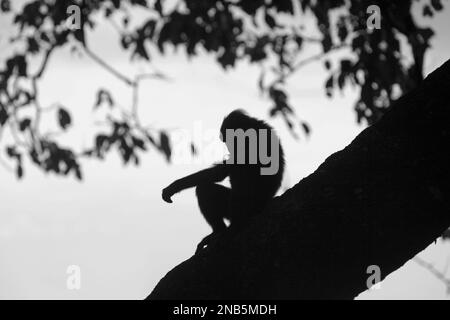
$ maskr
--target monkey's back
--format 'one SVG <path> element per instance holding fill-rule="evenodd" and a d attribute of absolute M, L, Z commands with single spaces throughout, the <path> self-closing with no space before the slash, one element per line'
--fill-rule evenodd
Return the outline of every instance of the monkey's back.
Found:
<path fill-rule="evenodd" d="M 275 195 L 281 185 L 285 165 L 284 158 L 281 146 L 280 146 L 278 170 L 273 174 L 262 174 L 260 170 L 266 166 L 259 164 L 234 164 L 229 166 L 229 175 L 231 188 L 230 211 L 230 218 L 233 223 L 241 221 L 245 221 L 250 217 L 261 213 L 270 201 Z"/>

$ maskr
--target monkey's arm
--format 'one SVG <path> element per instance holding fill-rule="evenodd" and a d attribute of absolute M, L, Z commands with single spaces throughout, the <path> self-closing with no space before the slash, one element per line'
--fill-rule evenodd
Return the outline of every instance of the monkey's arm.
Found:
<path fill-rule="evenodd" d="M 211 167 L 197 172 L 177 180 L 165 188 L 164 188 L 162 192 L 162 196 L 163 200 L 169 203 L 172 203 L 171 196 L 185 189 L 190 188 L 196 186 L 200 184 L 207 183 L 218 182 L 224 180 L 228 175 L 228 169 L 225 164 L 218 164 Z"/>

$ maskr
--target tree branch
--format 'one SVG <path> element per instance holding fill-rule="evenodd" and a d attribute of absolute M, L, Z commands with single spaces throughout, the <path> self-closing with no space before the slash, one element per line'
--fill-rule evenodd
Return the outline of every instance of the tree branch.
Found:
<path fill-rule="evenodd" d="M 315 172 L 275 199 L 265 211 L 237 233 L 226 232 L 213 244 L 176 267 L 161 280 L 148 298 L 155 299 L 351 299 L 367 289 L 368 267 L 377 264 L 383 278 L 411 259 L 442 234 L 450 226 L 450 155 L 448 148 L 450 140 L 450 60 L 425 79 L 420 86 L 394 103 L 381 120 L 358 135 L 350 145 L 329 157 Z"/>

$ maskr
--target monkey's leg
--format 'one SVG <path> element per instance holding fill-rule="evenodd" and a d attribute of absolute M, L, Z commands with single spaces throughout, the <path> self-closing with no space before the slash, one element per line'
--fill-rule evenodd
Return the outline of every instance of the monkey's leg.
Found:
<path fill-rule="evenodd" d="M 228 213 L 229 205 L 230 189 L 221 185 L 213 183 L 203 184 L 197 186 L 196 190 L 196 194 L 200 210 L 203 215 L 205 219 L 212 228 L 213 232 L 225 230 L 226 226 L 224 222 L 224 218 L 227 217 Z"/>
<path fill-rule="evenodd" d="M 212 228 L 213 232 L 202 240 L 197 247 L 197 252 L 207 245 L 214 236 L 227 228 L 223 218 L 228 217 L 230 193 L 231 189 L 218 184 L 211 183 L 209 184 L 202 184 L 197 186 L 196 193 L 200 209 L 205 219 Z"/>

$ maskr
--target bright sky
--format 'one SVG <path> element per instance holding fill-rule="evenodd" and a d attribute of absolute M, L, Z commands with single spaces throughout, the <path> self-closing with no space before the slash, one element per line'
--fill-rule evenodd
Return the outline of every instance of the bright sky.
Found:
<path fill-rule="evenodd" d="M 0 298 L 79 299 L 139 299 L 148 295 L 159 279 L 173 267 L 192 255 L 199 240 L 211 231 L 199 213 L 192 189 L 175 196 L 173 205 L 165 203 L 160 199 L 161 189 L 178 177 L 198 170 L 208 164 L 167 164 L 161 155 L 151 151 L 142 158 L 141 166 L 124 168 L 117 156 L 111 154 L 105 162 L 83 161 L 85 180 L 81 183 L 74 180 L 48 176 L 28 164 L 25 169 L 25 179 L 19 182 L 12 174 L 0 167 L 0 189 L 2 209 L 0 222 Z M 206 130 L 216 130 L 224 116 L 234 108 L 244 108 L 252 115 L 266 119 L 269 102 L 258 94 L 256 83 L 260 69 L 242 64 L 235 70 L 224 72 L 214 63 L 212 57 L 202 56 L 189 62 L 182 54 L 172 54 L 166 57 L 155 57 L 154 65 L 172 78 L 173 82 L 147 81 L 143 83 L 140 98 L 140 112 L 143 122 L 175 132 L 180 129 L 192 130 L 198 123 Z M 331 100 L 325 97 L 323 87 L 326 76 L 321 65 L 313 64 L 301 70 L 289 83 L 292 102 L 301 118 L 308 121 L 313 130 L 310 139 L 296 141 L 289 135 L 282 121 L 278 119 L 268 119 L 279 131 L 286 153 L 289 176 L 286 183 L 291 186 L 316 169 L 326 157 L 346 146 L 363 128 L 356 125 L 352 108 L 356 93 L 349 90 Z M 120 104 L 128 105 L 131 93 L 128 88 L 86 57 L 78 57 L 66 51 L 57 54 L 52 60 L 41 87 L 44 106 L 59 101 L 71 110 L 74 118 L 74 129 L 67 141 L 79 148 L 90 145 L 94 115 L 92 109 L 97 89 L 103 87 L 109 89 Z M 433 299 L 448 299 L 444 285 L 431 274 L 412 261 L 383 281 L 380 290 L 363 293 L 360 297 L 366 299 L 394 298 Z M 126 56 L 119 51 L 113 28 L 106 24 L 88 39 L 92 49 L 124 73 L 132 75 L 149 69 L 142 63 L 131 65 Z M 435 22 L 436 36 L 426 61 L 426 72 L 432 71 L 449 57 L 450 44 L 447 38 L 450 16 L 448 10 L 438 16 Z M 439 241 L 420 254 L 423 259 L 432 263 L 440 270 L 446 270 L 450 254 L 450 245 Z M 67 268 L 70 264 L 81 267 L 81 290 L 67 290 Z M 0 32 L 0 60 L 8 50 L 5 36 Z M 0 20 L 0 30 L 5 30 L 8 21 Z M 50 127 L 55 121 L 52 115 L 45 120 Z"/>

